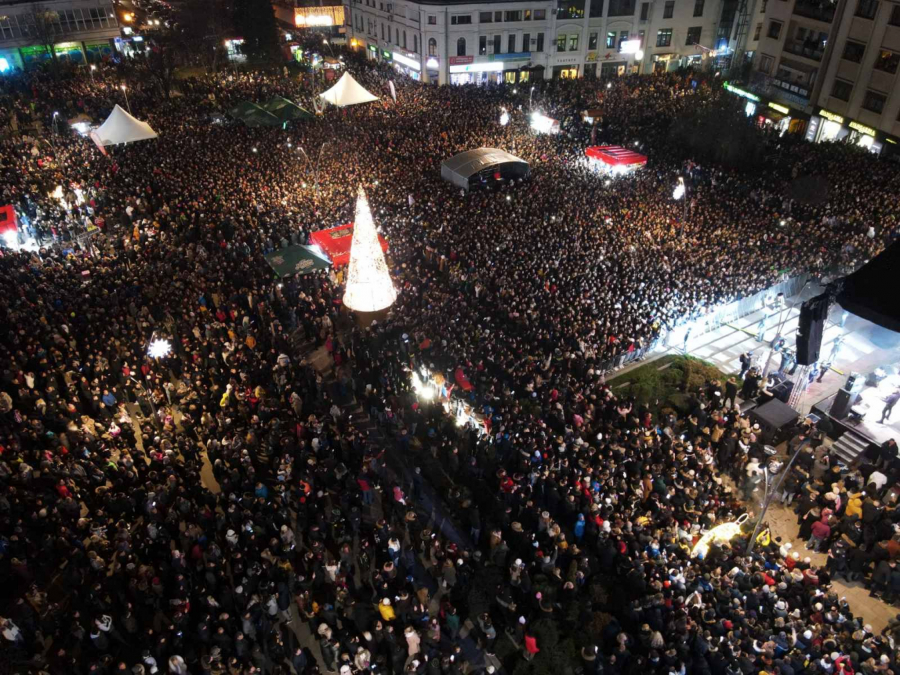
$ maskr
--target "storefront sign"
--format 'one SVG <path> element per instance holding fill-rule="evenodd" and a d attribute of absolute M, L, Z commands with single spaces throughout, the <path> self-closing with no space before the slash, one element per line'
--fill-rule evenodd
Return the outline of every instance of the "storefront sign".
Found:
<path fill-rule="evenodd" d="M 368 49 L 373 52 L 377 54 L 378 50 L 376 46 L 370 44 L 369 46 L 368 44 Z"/>
<path fill-rule="evenodd" d="M 819 115 L 824 118 L 841 125 L 843 125 L 845 119 L 841 116 L 823 109 L 819 110 Z"/>
<path fill-rule="evenodd" d="M 782 113 L 786 115 L 790 114 L 790 109 L 785 106 L 771 102 L 769 102 L 768 107 L 772 109 Z"/>
<path fill-rule="evenodd" d="M 866 126 L 854 121 L 851 121 L 848 126 L 852 129 L 864 134 L 869 135 L 874 137 L 877 133 L 876 130 L 870 127 Z"/>
<path fill-rule="evenodd" d="M 723 83 L 723 87 L 728 91 L 734 94 L 748 99 L 752 101 L 759 102 L 760 98 L 756 95 L 752 93 L 734 86 L 727 81 Z"/>
<path fill-rule="evenodd" d="M 459 65 L 472 64 L 474 61 L 474 56 L 450 56 L 449 59 L 449 63 L 451 66 L 455 65 Z M 463 70 L 458 72 L 464 72 Z"/>
<path fill-rule="evenodd" d="M 489 55 L 489 61 L 500 60 L 506 61 L 521 60 L 528 60 L 532 57 L 530 52 L 521 52 L 517 53 L 508 53 Z"/>
<path fill-rule="evenodd" d="M 598 56 L 597 52 L 588 52 L 586 55 L 585 62 L 589 63 L 596 62 Z"/>
<path fill-rule="evenodd" d="M 390 59 L 393 57 L 392 56 L 391 52 L 384 50 L 382 50 L 382 54 L 385 59 Z"/>
<path fill-rule="evenodd" d="M 502 72 L 504 69 L 504 62 L 489 62 L 487 63 L 483 63 L 463 65 L 451 65 L 449 69 L 450 73 L 486 72 Z"/>
<path fill-rule="evenodd" d="M 426 66 L 428 69 L 435 70 L 439 69 L 439 60 L 435 57 L 429 57 L 426 62 Z"/>
<path fill-rule="evenodd" d="M 806 131 L 805 140 L 809 142 L 815 142 L 821 118 L 815 116 L 811 118 Z"/>
<path fill-rule="evenodd" d="M 401 64 L 410 68 L 416 71 L 420 71 L 421 67 L 420 62 L 404 55 L 399 53 L 394 53 L 393 58 L 394 62 Z"/>
<path fill-rule="evenodd" d="M 296 27 L 331 26 L 340 26 L 344 24 L 344 9 L 343 5 L 331 5 L 333 6 L 294 7 L 294 22 Z"/>

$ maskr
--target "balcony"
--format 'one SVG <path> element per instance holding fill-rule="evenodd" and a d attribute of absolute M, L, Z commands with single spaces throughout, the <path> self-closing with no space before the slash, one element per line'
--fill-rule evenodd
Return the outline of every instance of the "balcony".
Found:
<path fill-rule="evenodd" d="M 797 0 L 793 10 L 795 15 L 831 24 L 835 14 L 836 5 L 828 0 Z"/>
<path fill-rule="evenodd" d="M 793 55 L 807 58 L 820 63 L 824 56 L 825 46 L 819 41 L 794 41 L 785 43 L 783 50 Z"/>

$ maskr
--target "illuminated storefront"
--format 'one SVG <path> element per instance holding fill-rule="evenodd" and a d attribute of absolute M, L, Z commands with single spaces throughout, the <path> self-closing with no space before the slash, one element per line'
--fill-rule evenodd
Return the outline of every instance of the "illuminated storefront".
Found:
<path fill-rule="evenodd" d="M 294 25 L 299 28 L 311 28 L 340 26 L 344 24 L 344 9 L 343 5 L 333 5 L 329 6 L 294 7 Z"/>
<path fill-rule="evenodd" d="M 475 63 L 473 57 L 450 57 L 449 71 L 451 84 L 465 84 L 499 83 L 503 81 L 504 62 L 500 61 Z M 460 62 L 464 60 L 471 60 L 467 63 Z"/>
<path fill-rule="evenodd" d="M 421 63 L 417 56 L 416 58 L 397 52 L 393 52 L 393 59 L 394 67 L 399 71 L 418 81 L 421 79 Z"/>

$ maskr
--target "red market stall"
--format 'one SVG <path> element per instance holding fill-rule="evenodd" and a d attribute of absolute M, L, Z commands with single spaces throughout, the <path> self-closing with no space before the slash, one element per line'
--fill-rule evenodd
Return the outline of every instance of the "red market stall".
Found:
<path fill-rule="evenodd" d="M 334 267 L 344 266 L 349 263 L 352 240 L 353 222 L 336 227 L 315 232 L 310 235 L 310 244 L 318 246 L 331 260 Z M 388 249 L 388 244 L 384 237 L 378 234 L 382 250 L 386 253 Z"/>
<path fill-rule="evenodd" d="M 12 205 L 0 206 L 0 243 L 4 243 L 9 246 L 14 246 L 17 239 L 17 219 L 15 211 Z"/>
<path fill-rule="evenodd" d="M 588 160 L 603 171 L 615 173 L 624 173 L 638 169 L 647 164 L 647 156 L 620 146 L 588 146 L 585 151 Z"/>

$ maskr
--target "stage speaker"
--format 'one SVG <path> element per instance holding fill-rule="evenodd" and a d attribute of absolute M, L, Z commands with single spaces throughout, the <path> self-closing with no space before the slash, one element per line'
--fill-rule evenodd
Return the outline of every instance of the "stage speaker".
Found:
<path fill-rule="evenodd" d="M 828 295 L 822 294 L 805 302 L 801 307 L 798 330 L 796 341 L 796 352 L 798 365 L 810 365 L 817 362 L 819 358 L 825 321 L 828 313 Z"/>
<path fill-rule="evenodd" d="M 831 417 L 837 420 L 841 420 L 846 418 L 855 399 L 856 395 L 847 387 L 838 391 L 832 404 L 830 411 Z"/>
<path fill-rule="evenodd" d="M 777 385 L 772 391 L 777 399 L 785 403 L 789 402 L 791 393 L 793 389 L 794 384 L 790 379 L 785 379 Z"/>
<path fill-rule="evenodd" d="M 847 379 L 846 383 L 844 388 L 850 391 L 854 391 L 854 384 L 856 383 L 857 379 L 861 377 L 859 373 L 855 372 L 851 372 Z"/>

